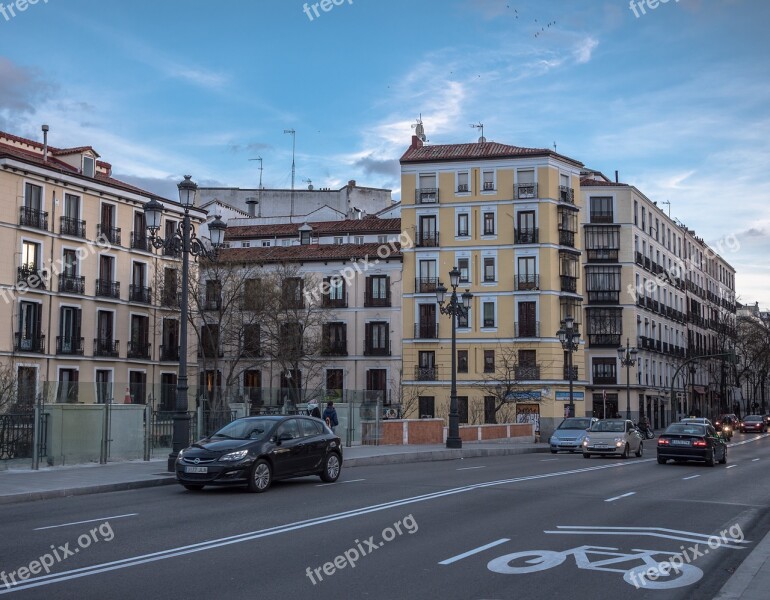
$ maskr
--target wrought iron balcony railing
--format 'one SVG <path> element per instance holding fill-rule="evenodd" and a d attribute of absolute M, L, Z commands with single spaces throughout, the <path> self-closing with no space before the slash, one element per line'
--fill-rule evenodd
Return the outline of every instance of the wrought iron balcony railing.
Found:
<path fill-rule="evenodd" d="M 56 355 L 84 355 L 84 337 L 60 336 L 56 336 Z"/>
<path fill-rule="evenodd" d="M 48 213 L 40 210 L 25 206 L 20 207 L 20 218 L 19 225 L 45 230 L 48 230 Z"/>
<path fill-rule="evenodd" d="M 63 235 L 67 235 L 80 238 L 86 238 L 86 222 L 81 220 L 75 219 L 70 217 L 62 216 L 60 220 L 60 233 Z"/>

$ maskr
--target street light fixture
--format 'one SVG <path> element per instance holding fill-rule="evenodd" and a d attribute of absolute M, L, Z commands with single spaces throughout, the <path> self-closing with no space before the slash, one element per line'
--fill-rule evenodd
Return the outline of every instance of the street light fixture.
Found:
<path fill-rule="evenodd" d="M 568 354 L 568 364 L 569 396 L 568 417 L 575 417 L 575 411 L 573 387 L 574 376 L 572 354 L 578 349 L 580 341 L 580 334 L 575 327 L 574 318 L 568 315 L 561 323 L 561 327 L 556 333 L 563 348 Z"/>
<path fill-rule="evenodd" d="M 461 316 L 467 317 L 470 309 L 473 296 L 468 289 L 458 297 L 457 291 L 460 275 L 460 271 L 456 266 L 449 272 L 451 295 L 445 305 L 447 290 L 440 281 L 436 289 L 436 296 L 440 313 L 450 316 L 452 321 L 451 334 L 451 380 L 449 423 L 446 448 L 462 448 L 462 440 L 459 434 L 459 418 L 457 396 L 456 341 L 457 320 Z"/>
<path fill-rule="evenodd" d="M 187 390 L 187 331 L 189 280 L 188 275 L 190 255 L 213 259 L 223 243 L 226 225 L 218 215 L 209 226 L 211 248 L 207 247 L 202 240 L 197 237 L 192 227 L 189 211 L 193 207 L 197 186 L 186 174 L 183 181 L 178 184 L 180 203 L 184 210 L 184 217 L 177 229 L 165 238 L 159 235 L 163 205 L 154 198 L 145 204 L 144 212 L 150 242 L 154 248 L 167 250 L 174 255 L 182 254 L 182 292 L 180 302 L 180 346 L 177 390 L 173 423 L 172 451 L 168 458 L 167 469 L 174 472 L 176 458 L 179 452 L 189 444 L 190 417 L 188 411 Z"/>
<path fill-rule="evenodd" d="M 620 347 L 617 349 L 618 355 L 621 365 L 626 367 L 626 389 L 627 393 L 626 414 L 626 419 L 631 420 L 630 401 L 630 367 L 636 364 L 638 351 L 635 347 L 631 347 L 628 337 L 626 347 Z"/>

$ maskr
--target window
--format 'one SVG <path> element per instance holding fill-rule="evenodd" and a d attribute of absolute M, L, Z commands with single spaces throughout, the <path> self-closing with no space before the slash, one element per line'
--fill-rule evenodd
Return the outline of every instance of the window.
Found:
<path fill-rule="evenodd" d="M 41 334 L 42 316 L 42 304 L 22 301 L 19 305 L 18 330 L 16 333 L 16 341 L 15 350 L 34 352 L 42 352 L 44 339 Z"/>
<path fill-rule="evenodd" d="M 416 284 L 416 293 L 434 293 L 438 282 L 436 275 L 436 264 L 435 260 L 419 260 L 419 275 Z"/>
<path fill-rule="evenodd" d="M 141 371 L 129 371 L 129 393 L 133 404 L 145 404 L 147 396 L 147 377 L 145 372 Z"/>
<path fill-rule="evenodd" d="M 483 323 L 483 327 L 488 328 L 495 327 L 495 302 L 482 302 Z"/>
<path fill-rule="evenodd" d="M 484 350 L 484 373 L 495 373 L 495 354 L 494 350 Z"/>
<path fill-rule="evenodd" d="M 495 235 L 495 212 L 485 212 L 483 215 L 484 228 L 483 229 L 484 235 Z"/>
<path fill-rule="evenodd" d="M 468 373 L 468 350 L 457 350 L 457 369 L 458 373 Z"/>
<path fill-rule="evenodd" d="M 85 176 L 90 177 L 94 177 L 95 171 L 95 158 L 88 156 L 83 156 L 83 167 L 82 171 Z"/>
<path fill-rule="evenodd" d="M 539 337 L 539 323 L 537 320 L 537 307 L 536 302 L 530 301 L 518 303 L 518 319 L 515 328 L 515 333 L 516 337 Z"/>
<path fill-rule="evenodd" d="M 70 368 L 60 368 L 59 372 L 56 403 L 76 403 L 78 400 L 78 370 Z"/>
<path fill-rule="evenodd" d="M 62 306 L 60 309 L 60 322 L 59 329 L 60 335 L 57 339 L 57 343 L 56 350 L 57 354 L 74 355 L 83 354 L 83 346 L 81 336 L 81 309 L 72 307 Z"/>
<path fill-rule="evenodd" d="M 347 354 L 346 323 L 342 322 L 332 322 L 322 325 L 322 354 L 327 355 L 343 356 Z"/>
<path fill-rule="evenodd" d="M 418 396 L 419 414 L 419 418 L 434 418 L 435 414 L 435 398 L 432 396 Z"/>
<path fill-rule="evenodd" d="M 128 346 L 128 358 L 137 358 L 150 359 L 149 328 L 149 317 L 140 315 L 132 315 L 130 319 L 130 338 Z"/>
<path fill-rule="evenodd" d="M 494 171 L 485 171 L 482 173 L 483 187 L 483 191 L 494 191 L 495 187 L 494 186 Z"/>
<path fill-rule="evenodd" d="M 41 245 L 38 243 L 25 241 L 22 245 L 22 266 L 27 268 L 30 271 L 36 271 L 39 269 L 40 265 Z"/>
<path fill-rule="evenodd" d="M 366 322 L 365 329 L 365 349 L 364 354 L 368 356 L 390 356 L 389 327 L 389 322 Z"/>
<path fill-rule="evenodd" d="M 324 288 L 326 292 L 323 296 L 322 305 L 326 307 L 346 307 L 345 294 L 345 283 L 343 279 L 337 276 L 324 279 Z"/>
<path fill-rule="evenodd" d="M 96 397 L 97 404 L 105 404 L 112 401 L 112 371 L 105 369 L 98 369 L 95 373 Z M 171 398 L 173 399 L 167 404 L 163 404 L 163 395 L 161 398 L 161 410 L 173 410 L 176 390 L 176 375 L 174 375 L 173 388 Z M 164 390 L 162 386 L 161 393 L 162 395 Z"/>
<path fill-rule="evenodd" d="M 538 233 L 535 224 L 535 211 L 519 211 L 516 215 L 515 243 L 520 244 L 529 244 L 538 242 Z"/>
<path fill-rule="evenodd" d="M 514 373 L 515 379 L 520 381 L 531 380 L 540 380 L 540 371 L 537 365 L 536 354 L 536 350 L 524 349 L 518 350 L 517 363 Z"/>
<path fill-rule="evenodd" d="M 634 225 L 638 225 L 638 201 L 634 200 L 633 206 L 634 216 Z"/>
<path fill-rule="evenodd" d="M 464 237 L 469 235 L 469 213 L 459 213 L 457 216 L 457 237 Z"/>
<path fill-rule="evenodd" d="M 460 193 L 469 192 L 469 172 L 459 172 L 457 175 L 457 192 Z"/>
<path fill-rule="evenodd" d="M 579 269 L 579 260 L 577 256 L 568 252 L 559 252 L 559 262 L 560 268 L 561 290 L 568 292 L 576 293 L 577 289 L 577 281 Z"/>
<path fill-rule="evenodd" d="M 517 172 L 516 199 L 535 198 L 537 193 L 534 170 L 522 170 Z"/>
<path fill-rule="evenodd" d="M 43 187 L 29 183 L 25 183 L 25 188 L 24 207 L 36 211 L 42 210 L 42 188 Z"/>
<path fill-rule="evenodd" d="M 644 230 L 646 229 L 646 211 L 644 206 L 642 206 L 641 209 L 641 229 Z"/>
<path fill-rule="evenodd" d="M 259 324 L 251 323 L 243 325 L 242 356 L 254 358 L 261 356 L 261 332 Z"/>
<path fill-rule="evenodd" d="M 458 314 L 457 321 L 457 328 L 469 328 L 469 311 L 463 311 Z"/>
<path fill-rule="evenodd" d="M 364 236 L 355 236 L 355 244 L 359 245 L 363 245 L 364 243 Z"/>
<path fill-rule="evenodd" d="M 483 257 L 484 277 L 484 282 L 496 282 L 495 265 L 495 257 Z"/>
<path fill-rule="evenodd" d="M 251 245 L 251 243 L 247 241 L 246 242 L 242 242 L 241 245 L 242 248 L 249 248 Z"/>
<path fill-rule="evenodd" d="M 249 278 L 244 281 L 243 294 L 243 309 L 252 311 L 261 310 L 263 306 L 263 291 L 261 287 L 261 278 Z"/>
<path fill-rule="evenodd" d="M 457 396 L 458 419 L 459 423 L 468 423 L 468 396 Z"/>
<path fill-rule="evenodd" d="M 388 240 L 388 236 L 386 235 L 378 235 L 378 243 L 381 244 L 387 244 Z"/>
<path fill-rule="evenodd" d="M 539 279 L 536 270 L 536 257 L 517 257 L 517 272 L 515 280 L 515 288 L 517 291 L 528 290 L 535 290 L 539 289 Z"/>
<path fill-rule="evenodd" d="M 304 282 L 302 278 L 296 277 L 290 277 L 282 280 L 282 297 L 284 308 L 300 308 L 304 307 L 303 290 L 303 286 Z"/>
<path fill-rule="evenodd" d="M 618 227 L 605 226 L 585 227 L 585 246 L 588 261 L 596 262 L 605 261 L 617 261 L 620 241 L 620 231 Z"/>
<path fill-rule="evenodd" d="M 618 304 L 621 286 L 621 266 L 586 266 L 586 287 L 589 303 L 609 303 Z"/>
<path fill-rule="evenodd" d="M 342 396 L 342 391 L 344 388 L 344 374 L 342 369 L 326 369 L 326 385 L 327 395 L 330 394 L 340 397 Z"/>
<path fill-rule="evenodd" d="M 617 376 L 616 369 L 617 362 L 615 358 L 602 358 L 594 357 L 592 360 L 592 380 L 594 384 L 617 384 Z"/>
<path fill-rule="evenodd" d="M 416 191 L 416 202 L 419 204 L 430 204 L 439 202 L 438 191 L 436 183 L 436 174 L 420 174 L 418 180 L 418 188 Z"/>
<path fill-rule="evenodd" d="M 613 208 L 612 197 L 590 197 L 590 223 L 613 223 Z"/>
<path fill-rule="evenodd" d="M 390 277 L 383 275 L 376 275 L 367 277 L 365 304 L 366 307 L 379 306 L 390 306 Z"/>
<path fill-rule="evenodd" d="M 219 310 L 221 306 L 221 302 L 222 286 L 220 280 L 206 280 L 205 303 L 204 310 Z"/>
<path fill-rule="evenodd" d="M 485 424 L 496 424 L 496 400 L 495 396 L 484 396 L 484 420 Z"/>
<path fill-rule="evenodd" d="M 340 236 L 336 236 L 338 237 L 334 237 L 334 244 L 337 245 L 342 245 L 344 242 L 344 238 Z"/>
<path fill-rule="evenodd" d="M 582 322 L 581 314 L 582 316 L 582 300 L 579 298 L 560 297 L 560 321 L 565 320 L 568 316 L 573 318 L 577 326 Z"/>
<path fill-rule="evenodd" d="M 160 354 L 160 361 L 175 361 L 179 359 L 179 321 L 176 319 L 163 319 Z"/>
<path fill-rule="evenodd" d="M 587 308 L 588 330 L 588 340 L 590 346 L 603 347 L 601 346 L 616 348 L 621 345 L 622 329 L 622 308 Z"/>
<path fill-rule="evenodd" d="M 470 259 L 466 257 L 462 258 L 457 258 L 457 267 L 460 272 L 459 281 L 461 283 L 469 283 L 470 279 Z"/>
<path fill-rule="evenodd" d="M 268 240 L 264 240 L 261 242 L 261 246 L 264 247 L 269 247 L 271 246 L 271 242 Z"/>

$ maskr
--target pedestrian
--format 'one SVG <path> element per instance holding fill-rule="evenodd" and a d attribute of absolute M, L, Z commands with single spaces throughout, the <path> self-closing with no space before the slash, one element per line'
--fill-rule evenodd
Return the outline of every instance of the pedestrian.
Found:
<path fill-rule="evenodd" d="M 337 414 L 334 405 L 333 401 L 328 401 L 325 409 L 323 412 L 322 418 L 327 424 L 334 433 L 336 428 L 339 424 Z"/>
<path fill-rule="evenodd" d="M 308 416 L 311 416 L 320 419 L 321 417 L 321 412 L 318 405 L 316 401 L 310 401 L 307 406 L 307 412 Z"/>

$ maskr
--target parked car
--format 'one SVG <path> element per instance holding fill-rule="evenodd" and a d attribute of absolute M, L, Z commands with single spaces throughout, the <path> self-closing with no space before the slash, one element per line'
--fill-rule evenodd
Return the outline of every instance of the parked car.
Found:
<path fill-rule="evenodd" d="M 727 446 L 724 438 L 710 425 L 680 422 L 671 424 L 659 437 L 657 445 L 657 460 L 659 464 L 665 464 L 670 458 L 676 462 L 693 461 L 705 462 L 709 466 L 713 466 L 717 460 L 724 465 L 727 461 Z"/>
<path fill-rule="evenodd" d="M 550 439 L 550 449 L 551 453 L 556 453 L 561 450 L 572 452 L 581 449 L 583 440 L 586 434 L 586 430 L 590 428 L 592 424 L 598 421 L 598 418 L 589 418 L 571 417 L 563 420 L 553 433 Z"/>
<path fill-rule="evenodd" d="M 338 479 L 342 465 L 342 455 L 341 440 L 319 419 L 307 416 L 283 416 L 278 415 L 240 418 L 230 423 L 209 437 L 201 440 L 179 452 L 176 462 L 176 478 L 187 490 L 199 490 L 208 485 L 246 484 L 251 492 L 265 492 L 274 480 L 311 475 L 318 475 L 324 482 L 333 482 Z"/>
<path fill-rule="evenodd" d="M 755 432 L 763 433 L 767 431 L 767 427 L 763 416 L 759 415 L 748 415 L 740 422 L 740 433 Z"/>
<path fill-rule="evenodd" d="M 628 458 L 631 451 L 639 458 L 643 453 L 643 443 L 642 436 L 631 420 L 617 419 L 606 419 L 595 422 L 590 428 L 583 441 L 582 448 L 584 458 L 589 458 L 594 454 L 600 455 L 604 454 L 619 455 L 623 458 Z"/>
<path fill-rule="evenodd" d="M 714 423 L 714 426 L 717 432 L 721 432 L 728 442 L 732 437 L 738 426 L 739 422 L 737 415 L 733 414 L 723 414 L 718 416 Z"/>

